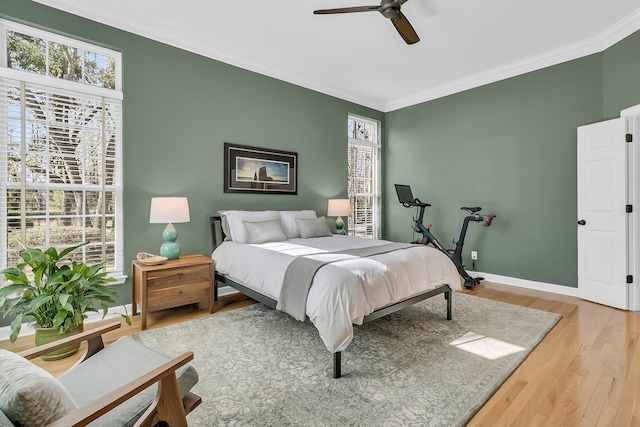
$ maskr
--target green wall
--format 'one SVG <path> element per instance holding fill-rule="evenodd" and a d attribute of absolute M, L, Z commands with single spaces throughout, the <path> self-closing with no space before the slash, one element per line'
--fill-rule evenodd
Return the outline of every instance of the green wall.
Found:
<path fill-rule="evenodd" d="M 604 117 L 608 119 L 618 117 L 621 110 L 636 105 L 640 103 L 640 31 L 638 31 L 603 52 L 604 76 L 604 84 L 603 88 L 604 98 Z"/>
<path fill-rule="evenodd" d="M 640 75 L 640 33 L 636 33 L 603 52 L 386 114 L 385 187 L 385 236 L 392 240 L 406 240 L 411 237 L 410 223 L 413 212 L 400 206 L 394 193 L 393 183 L 411 184 L 416 197 L 433 205 L 427 212 L 427 222 L 433 222 L 435 235 L 452 248 L 452 238 L 457 237 L 464 214 L 459 207 L 471 205 L 482 206 L 485 213 L 494 212 L 498 215 L 489 229 L 472 222 L 465 243 L 466 264 L 471 267 L 470 250 L 477 250 L 480 256 L 474 267 L 479 271 L 542 282 L 577 287 L 577 234 L 576 127 L 618 116 L 621 109 L 640 103 L 640 87 L 636 76 Z"/>
<path fill-rule="evenodd" d="M 155 196 L 185 196 L 189 198 L 191 223 L 176 224 L 183 253 L 211 254 L 208 228 L 209 216 L 221 209 L 314 209 L 321 215 L 326 214 L 327 198 L 346 196 L 347 167 L 346 158 L 346 132 L 347 114 L 353 113 L 384 121 L 384 113 L 235 67 L 43 6 L 27 0 L 0 0 L 0 13 L 2 17 L 103 45 L 121 51 L 123 55 L 124 111 L 123 115 L 124 243 L 125 272 L 130 275 L 130 263 L 140 251 L 158 253 L 164 224 L 148 224 L 150 199 Z M 266 195 L 224 194 L 223 189 L 223 142 L 228 142 L 298 152 L 298 195 Z M 131 302 L 131 285 L 129 280 L 118 289 L 121 302 Z"/>

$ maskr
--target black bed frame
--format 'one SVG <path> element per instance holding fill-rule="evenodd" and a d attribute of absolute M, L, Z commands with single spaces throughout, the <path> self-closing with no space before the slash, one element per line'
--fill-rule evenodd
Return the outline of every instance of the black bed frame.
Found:
<path fill-rule="evenodd" d="M 452 320 L 452 290 L 449 285 L 444 285 L 413 297 L 379 309 L 364 317 L 363 324 L 400 310 L 439 294 L 443 294 L 447 302 L 447 320 Z M 218 281 L 232 287 L 242 293 L 257 301 L 275 309 L 277 304 L 277 301 L 262 294 L 239 283 L 234 281 L 223 275 L 215 271 L 214 286 L 214 298 L 217 302 L 218 296 Z M 218 235 L 217 228 L 220 228 L 221 241 L 225 239 L 225 234 L 221 226 L 221 216 L 210 216 L 211 243 L 213 251 L 218 245 Z M 341 352 L 333 352 L 333 378 L 341 378 Z M 308 318 L 305 321 L 310 322 Z"/>

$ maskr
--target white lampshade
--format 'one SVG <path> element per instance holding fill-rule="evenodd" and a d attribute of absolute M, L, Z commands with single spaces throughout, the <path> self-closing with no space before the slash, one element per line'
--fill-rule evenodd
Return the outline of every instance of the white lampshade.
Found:
<path fill-rule="evenodd" d="M 351 215 L 351 210 L 350 199 L 329 199 L 328 203 L 327 216 L 337 216 L 335 217 L 343 216 L 347 216 Z"/>
<path fill-rule="evenodd" d="M 148 222 L 153 223 L 184 223 L 190 221 L 190 216 L 188 203 L 188 199 L 185 197 L 155 197 L 151 199 L 150 217 Z"/>

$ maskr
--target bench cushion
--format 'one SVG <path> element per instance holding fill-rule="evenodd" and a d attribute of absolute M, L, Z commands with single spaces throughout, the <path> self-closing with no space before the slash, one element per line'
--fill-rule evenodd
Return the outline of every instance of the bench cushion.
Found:
<path fill-rule="evenodd" d="M 172 359 L 149 348 L 129 337 L 124 336 L 58 378 L 79 406 L 81 407 L 98 399 L 138 377 L 142 376 Z M 157 389 L 157 383 L 135 396 L 90 424 L 92 426 L 132 426 L 154 400 Z M 198 374 L 192 366 L 186 365 L 176 371 L 181 396 L 184 397 L 198 381 Z"/>

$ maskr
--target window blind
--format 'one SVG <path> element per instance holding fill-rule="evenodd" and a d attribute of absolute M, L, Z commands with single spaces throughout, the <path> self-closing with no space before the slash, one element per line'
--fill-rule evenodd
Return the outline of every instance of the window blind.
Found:
<path fill-rule="evenodd" d="M 350 199 L 352 208 L 352 214 L 349 218 L 349 233 L 357 237 L 368 238 L 381 238 L 380 216 L 379 161 L 380 145 L 378 141 L 378 127 L 377 123 L 350 116 L 348 130 L 348 195 Z"/>
<path fill-rule="evenodd" d="M 117 276 L 123 274 L 122 255 L 122 223 L 121 144 L 122 100 L 45 86 L 21 80 L 1 78 L 0 83 L 0 197 L 0 209 L 5 219 L 0 225 L 0 269 L 21 262 L 18 253 L 23 246 L 44 248 L 53 246 L 59 249 L 86 242 L 86 246 L 70 255 L 77 260 L 91 264 L 105 262 L 107 271 Z"/>

